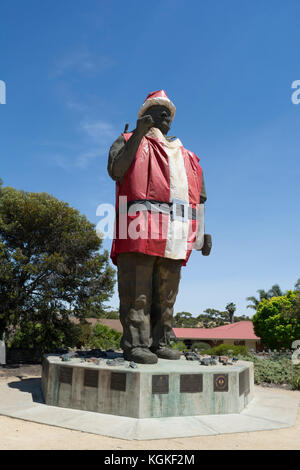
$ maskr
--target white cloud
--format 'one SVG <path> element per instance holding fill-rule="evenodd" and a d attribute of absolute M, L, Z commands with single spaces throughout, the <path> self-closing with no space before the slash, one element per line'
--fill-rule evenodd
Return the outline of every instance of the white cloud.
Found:
<path fill-rule="evenodd" d="M 116 132 L 114 128 L 110 123 L 100 120 L 87 120 L 79 124 L 78 128 L 81 134 L 77 144 L 76 144 L 74 139 L 71 146 L 70 144 L 61 142 L 53 142 L 45 141 L 41 144 L 45 147 L 56 147 L 58 151 L 47 156 L 49 163 L 58 167 L 66 171 L 76 168 L 84 169 L 88 168 L 92 161 L 107 155 L 108 149 L 115 138 Z"/>
<path fill-rule="evenodd" d="M 54 61 L 53 71 L 52 72 L 55 77 L 59 77 L 63 76 L 66 72 L 87 73 L 102 73 L 108 69 L 115 65 L 114 60 L 106 56 L 93 54 L 87 50 L 76 50 L 59 58 Z"/>
<path fill-rule="evenodd" d="M 113 126 L 109 123 L 99 120 L 95 121 L 86 121 L 81 123 L 80 128 L 94 141 L 100 143 L 105 143 L 115 137 L 116 132 Z"/>
<path fill-rule="evenodd" d="M 91 150 L 86 152 L 85 152 L 77 156 L 75 160 L 75 166 L 76 166 L 83 169 L 88 167 L 90 162 L 94 159 L 102 156 L 104 152 L 100 150 Z"/>
<path fill-rule="evenodd" d="M 95 64 L 89 52 L 77 51 L 68 55 L 56 60 L 54 64 L 54 70 L 53 72 L 55 76 L 61 76 L 66 72 L 70 70 L 83 71 L 91 71 L 95 69 Z"/>

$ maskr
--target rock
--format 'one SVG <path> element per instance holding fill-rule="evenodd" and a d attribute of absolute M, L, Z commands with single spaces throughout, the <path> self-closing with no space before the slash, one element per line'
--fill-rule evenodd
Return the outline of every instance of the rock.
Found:
<path fill-rule="evenodd" d="M 139 368 L 138 367 L 138 364 L 132 361 L 128 364 L 128 367 L 135 369 Z"/>
<path fill-rule="evenodd" d="M 227 356 L 219 356 L 219 362 L 223 363 L 227 363 L 229 361 L 229 357 Z"/>

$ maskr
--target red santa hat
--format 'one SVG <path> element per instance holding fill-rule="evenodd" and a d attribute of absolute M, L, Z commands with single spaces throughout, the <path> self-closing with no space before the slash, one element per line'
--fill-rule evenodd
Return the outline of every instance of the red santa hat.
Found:
<path fill-rule="evenodd" d="M 173 120 L 175 116 L 176 111 L 176 107 L 175 106 L 168 97 L 165 91 L 163 90 L 159 90 L 150 93 L 141 107 L 138 113 L 138 118 L 139 118 L 144 114 L 147 109 L 154 105 L 161 105 L 166 107 L 170 110 L 172 119 Z"/>

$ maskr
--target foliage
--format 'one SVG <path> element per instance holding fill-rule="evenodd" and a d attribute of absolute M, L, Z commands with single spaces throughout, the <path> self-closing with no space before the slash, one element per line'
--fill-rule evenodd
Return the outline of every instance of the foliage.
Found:
<path fill-rule="evenodd" d="M 294 290 L 297 292 L 300 292 L 300 277 L 296 282 L 294 286 Z"/>
<path fill-rule="evenodd" d="M 296 289 L 294 293 L 295 293 L 295 300 L 292 308 L 288 308 L 287 306 L 283 306 L 282 314 L 284 318 L 289 320 L 291 319 L 295 319 L 299 324 L 300 322 L 300 291 Z"/>
<path fill-rule="evenodd" d="M 107 307 L 102 306 L 104 307 L 99 311 L 92 312 L 88 317 L 91 318 L 95 318 L 114 319 L 120 319 L 119 310 L 112 310 Z"/>
<path fill-rule="evenodd" d="M 251 355 L 250 358 L 254 365 L 254 383 L 259 384 L 266 383 L 278 385 L 283 384 L 291 384 L 292 389 L 296 390 L 300 389 L 300 370 L 299 366 L 295 366 L 292 362 L 290 356 L 281 356 L 277 358 L 267 359 L 260 358 L 254 355 Z M 245 357 L 240 355 L 239 359 L 249 360 L 249 356 Z"/>
<path fill-rule="evenodd" d="M 197 349 L 199 351 L 206 350 L 211 347 L 209 345 L 209 344 L 204 342 L 198 341 L 200 342 L 194 342 L 192 346 L 193 351 L 194 350 Z"/>
<path fill-rule="evenodd" d="M 193 317 L 190 312 L 179 312 L 174 316 L 173 321 L 173 326 L 179 328 L 213 328 L 224 325 L 230 323 L 234 321 L 251 320 L 245 316 L 238 317 L 234 317 L 234 313 L 236 309 L 235 304 L 231 302 L 226 305 L 225 311 L 221 311 L 216 309 L 210 308 L 206 309 L 203 314 L 199 314 L 197 317 Z"/>
<path fill-rule="evenodd" d="M 171 342 L 171 344 L 170 344 L 172 348 L 180 351 L 184 351 L 187 350 L 187 347 L 184 342 L 180 341 L 176 341 L 178 342 Z"/>
<path fill-rule="evenodd" d="M 69 343 L 67 330 L 70 325 L 68 321 L 70 314 L 78 318 L 99 314 L 105 310 L 104 304 L 112 296 L 114 281 L 114 270 L 110 267 L 108 251 L 100 252 L 102 241 L 97 235 L 94 226 L 74 208 L 46 193 L 36 193 L 21 191 L 5 186 L 0 192 L 0 336 L 14 326 L 19 329 L 22 337 L 28 333 L 28 343 L 33 341 L 40 346 L 40 338 L 44 338 L 45 352 L 53 349 L 53 345 Z M 31 332 L 31 327 L 40 331 L 36 336 Z"/>
<path fill-rule="evenodd" d="M 225 308 L 228 313 L 229 322 L 232 323 L 233 323 L 234 313 L 236 309 L 236 305 L 235 304 L 231 302 L 232 303 L 228 303 Z"/>
<path fill-rule="evenodd" d="M 187 312 L 178 312 L 173 318 L 173 322 L 174 326 L 178 328 L 181 327 L 187 328 L 190 327 L 196 327 L 197 325 L 197 319 L 194 317 L 193 317 L 191 313 Z"/>
<path fill-rule="evenodd" d="M 290 383 L 293 390 L 300 390 L 300 370 L 299 366 L 294 366 L 294 373 L 293 373 L 291 378 L 290 379 Z"/>
<path fill-rule="evenodd" d="M 298 320 L 292 316 L 288 317 L 287 312 L 291 312 L 296 304 L 297 294 L 289 290 L 286 295 L 262 300 L 257 310 L 256 314 L 252 318 L 255 334 L 260 337 L 263 344 L 272 349 L 277 349 L 281 347 L 290 348 L 293 341 L 300 338 L 300 324 Z"/>
<path fill-rule="evenodd" d="M 265 299 L 270 299 L 273 297 L 283 296 L 285 292 L 283 292 L 278 284 L 275 284 L 267 291 L 260 289 L 257 291 L 259 294 L 259 299 L 254 296 L 247 297 L 246 300 L 250 301 L 253 303 L 248 305 L 247 304 L 247 308 L 251 308 L 255 310 L 259 307 L 260 302 Z"/>
<path fill-rule="evenodd" d="M 99 323 L 94 326 L 93 330 L 93 334 L 90 340 L 89 345 L 90 348 L 97 348 L 105 350 L 110 349 L 120 349 L 120 342 L 122 337 L 121 333 L 102 324 Z"/>
<path fill-rule="evenodd" d="M 59 348 L 66 348 L 73 347 L 78 340 L 79 330 L 77 325 L 67 319 L 61 319 L 53 318 L 51 324 L 48 320 L 47 324 L 30 321 L 23 324 L 21 328 L 17 328 L 13 335 L 9 335 L 7 343 L 8 347 L 35 350 L 42 356 L 46 352 L 54 351 Z"/>
<path fill-rule="evenodd" d="M 203 326 L 205 327 L 212 328 L 224 325 L 229 323 L 230 319 L 228 310 L 222 311 L 211 308 L 207 308 L 203 313 L 207 315 L 199 315 L 198 319 L 203 322 Z"/>
<path fill-rule="evenodd" d="M 205 352 L 206 354 L 213 355 L 225 355 L 236 356 L 243 355 L 244 357 L 248 357 L 248 351 L 246 347 L 244 346 L 237 346 L 233 344 L 221 344 L 212 348 L 208 348 Z"/>
<path fill-rule="evenodd" d="M 92 329 L 91 325 L 86 321 L 82 321 L 77 325 L 78 331 L 78 333 L 76 342 L 75 346 L 79 349 L 83 347 L 88 347 L 92 339 L 93 332 Z"/>

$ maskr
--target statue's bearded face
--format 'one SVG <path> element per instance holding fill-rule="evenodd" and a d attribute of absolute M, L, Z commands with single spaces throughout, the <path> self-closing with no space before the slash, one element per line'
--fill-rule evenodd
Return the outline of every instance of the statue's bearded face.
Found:
<path fill-rule="evenodd" d="M 152 118 L 154 122 L 154 126 L 153 127 L 160 129 L 163 134 L 166 135 L 170 129 L 172 120 L 171 114 L 170 110 L 166 107 L 161 105 L 155 105 L 148 108 L 144 115 L 151 115 Z"/>

